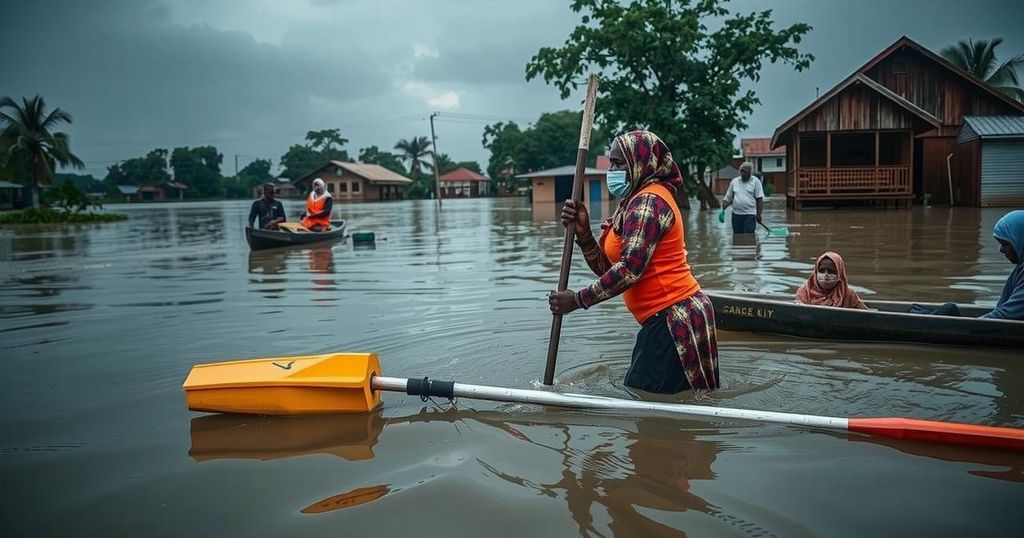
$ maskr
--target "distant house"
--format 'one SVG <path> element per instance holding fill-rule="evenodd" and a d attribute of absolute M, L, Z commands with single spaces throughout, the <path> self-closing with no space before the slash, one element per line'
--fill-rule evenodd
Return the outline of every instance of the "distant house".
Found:
<path fill-rule="evenodd" d="M 1024 116 L 966 116 L 957 140 L 952 167 L 952 175 L 955 181 L 950 183 L 950 188 L 954 190 L 954 199 L 965 205 L 986 207 L 991 206 L 1002 206 L 1017 207 L 1024 206 Z"/>
<path fill-rule="evenodd" d="M 786 157 L 786 146 L 781 146 L 771 149 L 771 138 L 742 138 L 741 143 L 741 152 L 745 161 L 753 164 L 755 174 L 761 178 L 764 184 L 771 184 L 776 192 L 785 192 L 787 186 L 785 182 L 787 174 Z"/>
<path fill-rule="evenodd" d="M 464 167 L 460 167 L 439 177 L 440 194 L 442 198 L 473 197 L 488 196 L 491 190 L 489 178 Z"/>
<path fill-rule="evenodd" d="M 375 164 L 336 161 L 332 160 L 313 171 L 293 181 L 294 186 L 304 194 L 310 191 L 313 180 L 318 177 L 324 180 L 335 201 L 375 201 L 400 200 L 404 198 L 404 190 L 414 181 L 382 166 Z"/>
<path fill-rule="evenodd" d="M 268 183 L 272 183 L 276 186 L 275 195 L 280 198 L 299 198 L 304 197 L 304 194 L 298 190 L 292 182 L 286 178 L 277 178 L 266 182 Z M 262 196 L 263 183 L 252 188 L 254 198 L 258 198 Z"/>
<path fill-rule="evenodd" d="M 171 181 L 172 182 L 150 183 L 139 186 L 136 191 L 138 200 L 145 201 L 152 201 L 183 200 L 184 193 L 189 187 L 181 182 Z"/>
<path fill-rule="evenodd" d="M 21 205 L 21 195 L 23 186 L 19 184 L 6 181 L 0 181 L 0 210 L 6 210 L 13 209 Z"/>
<path fill-rule="evenodd" d="M 905 36 L 901 38 L 776 129 L 770 147 L 786 147 L 787 201 L 796 209 L 809 202 L 837 203 L 853 200 L 910 205 L 911 200 L 929 197 L 934 204 L 957 203 L 957 192 L 961 203 L 980 204 L 982 178 L 981 147 L 985 144 L 957 143 L 967 116 L 1024 116 L 1024 106 Z M 952 159 L 957 160 L 957 177 L 953 177 Z"/>
<path fill-rule="evenodd" d="M 138 187 L 133 185 L 118 185 L 117 188 L 120 195 L 124 197 L 124 202 L 132 202 L 139 201 Z"/>
<path fill-rule="evenodd" d="M 572 197 L 572 184 L 575 172 L 575 165 L 568 165 L 541 171 L 517 175 L 516 178 L 530 180 L 532 185 L 532 202 L 537 203 L 554 203 L 563 201 Z M 607 189 L 606 177 L 607 169 L 586 167 L 582 193 L 582 199 L 589 204 L 599 203 L 609 200 L 610 196 Z"/>

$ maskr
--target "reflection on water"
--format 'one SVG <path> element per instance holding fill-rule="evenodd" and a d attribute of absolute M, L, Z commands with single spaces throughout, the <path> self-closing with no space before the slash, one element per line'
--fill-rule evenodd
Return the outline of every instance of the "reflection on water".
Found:
<path fill-rule="evenodd" d="M 373 230 L 379 239 L 372 250 L 345 243 L 249 252 L 242 233 L 248 202 L 118 205 L 131 219 L 103 225 L 0 228 L 0 407 L 1 516 L 9 535 L 66 535 L 68 520 L 82 536 L 188 535 L 317 536 L 344 534 L 512 535 L 883 535 L 902 528 L 917 534 L 997 535 L 1022 525 L 1022 458 L 1016 455 L 873 440 L 762 424 L 624 417 L 462 401 L 458 411 L 422 411 L 416 399 L 389 395 L 379 413 L 354 417 L 232 417 L 191 415 L 185 408 L 180 385 L 192 364 L 227 359 L 351 351 L 377 351 L 387 374 L 519 387 L 533 386 L 542 372 L 551 318 L 543 298 L 557 280 L 564 229 L 556 221 L 558 206 L 536 208 L 520 199 L 447 200 L 442 211 L 428 201 L 336 206 L 353 230 Z M 780 198 L 769 203 L 765 222 L 789 227 L 790 237 L 734 236 L 713 212 L 684 212 L 689 260 L 704 288 L 793 294 L 824 250 L 841 252 L 857 291 L 874 298 L 992 304 L 1010 269 L 990 235 L 1001 210 L 918 208 L 908 211 L 786 211 Z M 722 331 L 719 337 L 724 388 L 712 394 L 681 394 L 686 403 L 836 416 L 900 416 L 1024 427 L 1024 374 L 1017 351 L 819 341 Z M 635 323 L 617 299 L 565 318 L 556 377 L 561 390 L 632 398 L 621 383 L 636 333 Z M 576 289 L 594 278 L 576 252 L 569 284 Z M 590 209 L 595 223 L 611 214 L 612 206 Z"/>

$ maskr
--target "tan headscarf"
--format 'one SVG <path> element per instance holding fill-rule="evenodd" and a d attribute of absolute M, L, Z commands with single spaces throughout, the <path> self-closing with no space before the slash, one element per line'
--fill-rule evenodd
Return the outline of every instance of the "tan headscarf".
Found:
<path fill-rule="evenodd" d="M 816 261 L 814 269 L 806 282 L 796 293 L 797 303 L 855 309 L 868 309 L 853 289 L 849 287 L 843 258 L 835 252 L 825 252 Z M 838 282 L 830 291 L 826 292 L 821 289 L 817 281 L 816 274 L 822 261 L 828 257 L 835 265 L 837 270 Z"/>

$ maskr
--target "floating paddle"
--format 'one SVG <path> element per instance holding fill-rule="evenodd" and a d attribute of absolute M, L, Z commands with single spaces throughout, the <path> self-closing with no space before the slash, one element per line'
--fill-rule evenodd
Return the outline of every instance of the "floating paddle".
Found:
<path fill-rule="evenodd" d="M 786 237 L 789 235 L 788 228 L 784 227 L 780 227 L 770 228 L 766 226 L 763 222 L 758 221 L 758 223 L 768 231 L 770 236 L 775 237 Z"/>
<path fill-rule="evenodd" d="M 282 415 L 317 413 L 369 412 L 379 405 L 381 391 L 400 392 L 419 397 L 467 398 L 583 409 L 659 413 L 784 424 L 802 427 L 854 432 L 901 439 L 937 443 L 966 445 L 1024 452 L 1024 429 L 975 425 L 927 420 L 899 418 L 844 418 L 684 404 L 654 402 L 575 394 L 465 384 L 445 381 L 383 377 L 376 354 L 360 353 L 271 358 L 196 365 L 183 384 L 189 408 L 196 411 Z"/>
<path fill-rule="evenodd" d="M 587 155 L 589 149 L 598 82 L 597 75 L 591 74 L 588 78 L 587 88 L 582 118 L 577 159 L 572 188 L 572 200 L 580 202 L 582 197 L 582 189 L 585 173 Z M 562 314 L 553 314 L 546 364 L 543 380 L 544 384 L 550 386 L 553 382 L 554 372 L 556 364 L 562 318 Z M 569 224 L 565 231 L 557 291 L 563 291 L 567 288 L 572 255 L 575 227 Z"/>

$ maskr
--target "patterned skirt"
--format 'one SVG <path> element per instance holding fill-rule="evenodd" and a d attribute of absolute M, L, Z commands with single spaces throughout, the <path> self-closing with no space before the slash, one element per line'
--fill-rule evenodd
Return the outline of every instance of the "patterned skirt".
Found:
<path fill-rule="evenodd" d="M 717 342 L 713 308 L 711 302 L 703 292 L 699 292 L 646 319 L 638 334 L 630 366 L 624 381 L 626 386 L 649 392 L 669 394 L 691 389 L 713 390 L 720 386 Z"/>

